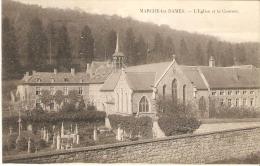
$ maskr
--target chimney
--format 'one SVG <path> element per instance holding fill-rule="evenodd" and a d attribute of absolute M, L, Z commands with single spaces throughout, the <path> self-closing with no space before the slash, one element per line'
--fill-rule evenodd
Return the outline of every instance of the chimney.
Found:
<path fill-rule="evenodd" d="M 54 74 L 57 74 L 57 70 L 58 69 L 54 68 Z"/>
<path fill-rule="evenodd" d="M 75 75 L 75 69 L 73 68 L 71 68 L 71 74 L 74 75 Z"/>
<path fill-rule="evenodd" d="M 215 60 L 213 56 L 211 56 L 209 60 L 209 67 L 215 67 Z"/>

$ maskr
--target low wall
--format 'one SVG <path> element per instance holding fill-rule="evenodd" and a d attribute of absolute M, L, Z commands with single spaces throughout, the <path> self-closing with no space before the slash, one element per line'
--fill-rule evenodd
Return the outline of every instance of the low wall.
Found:
<path fill-rule="evenodd" d="M 207 163 L 226 159 L 243 157 L 256 152 L 260 152 L 260 127 L 255 127 L 253 128 L 249 128 L 200 134 L 192 134 L 179 136 L 175 136 L 151 140 L 146 140 L 113 144 L 98 146 L 79 148 L 72 149 L 68 151 L 57 151 L 33 154 L 29 154 L 16 156 L 7 156 L 3 157 L 3 162 L 8 163 L 39 163 L 62 162 L 85 162 L 108 163 L 124 163 L 128 162 L 137 163 Z"/>

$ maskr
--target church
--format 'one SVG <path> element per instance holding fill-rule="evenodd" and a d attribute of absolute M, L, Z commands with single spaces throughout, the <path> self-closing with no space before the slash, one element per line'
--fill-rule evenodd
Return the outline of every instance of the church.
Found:
<path fill-rule="evenodd" d="M 70 90 L 76 90 L 79 94 L 83 96 L 85 103 L 91 103 L 100 111 L 104 111 L 108 114 L 133 115 L 138 116 L 143 115 L 154 116 L 158 110 L 156 104 L 159 99 L 163 99 L 170 96 L 173 102 L 177 101 L 186 104 L 191 104 L 197 112 L 199 116 L 206 118 L 210 117 L 209 105 L 212 100 L 218 105 L 226 105 L 232 107 L 250 107 L 260 109 L 260 69 L 250 65 L 245 65 L 225 67 L 221 67 L 215 66 L 215 61 L 213 57 L 209 58 L 209 66 L 189 66 L 179 65 L 173 55 L 172 61 L 126 67 L 124 64 L 124 55 L 119 49 L 118 37 L 115 51 L 112 62 L 98 62 L 94 61 L 90 64 L 87 64 L 86 72 L 76 72 L 73 68 L 70 73 L 58 72 L 55 68 L 53 72 L 34 72 L 30 75 L 28 71 L 24 76 L 21 83 L 17 88 L 16 94 L 20 100 L 25 101 L 27 109 L 32 109 L 39 105 L 44 106 L 40 99 L 41 91 L 45 89 L 50 91 L 53 96 L 57 90 L 61 90 L 66 97 Z M 48 111 L 57 111 L 58 107 L 53 99 L 48 107 Z"/>

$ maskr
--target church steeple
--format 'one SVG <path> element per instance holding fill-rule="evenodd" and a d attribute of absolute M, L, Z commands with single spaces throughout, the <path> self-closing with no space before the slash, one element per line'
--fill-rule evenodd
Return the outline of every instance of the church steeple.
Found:
<path fill-rule="evenodd" d="M 124 55 L 122 52 L 119 52 L 119 33 L 117 33 L 117 36 L 116 47 L 115 51 L 113 55 L 113 67 L 115 71 L 122 68 L 124 65 L 125 56 Z"/>

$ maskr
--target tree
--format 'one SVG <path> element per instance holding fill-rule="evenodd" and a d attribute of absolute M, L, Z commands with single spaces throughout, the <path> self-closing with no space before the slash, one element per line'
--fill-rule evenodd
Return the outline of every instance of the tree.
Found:
<path fill-rule="evenodd" d="M 239 63 L 241 64 L 245 64 L 246 62 L 246 53 L 245 48 L 243 44 L 237 44 L 236 47 L 236 51 L 235 49 L 236 54 L 236 58 Z"/>
<path fill-rule="evenodd" d="M 181 63 L 187 63 L 185 64 L 189 63 L 189 51 L 186 43 L 184 39 L 182 39 L 180 43 L 180 52 L 179 50 L 180 54 L 180 55 L 179 59 L 177 56 L 177 58 L 180 62 Z"/>
<path fill-rule="evenodd" d="M 207 45 L 207 56 L 205 57 L 207 57 L 204 63 L 207 64 L 208 64 L 208 62 L 211 56 L 214 58 L 215 58 L 215 53 L 213 49 L 213 45 L 212 41 L 209 41 Z"/>
<path fill-rule="evenodd" d="M 172 55 L 175 54 L 175 47 L 173 43 L 172 39 L 169 35 L 166 39 L 164 46 L 165 57 L 168 61 L 169 59 L 172 60 Z"/>
<path fill-rule="evenodd" d="M 62 102 L 63 102 L 65 97 L 62 91 L 61 90 L 57 90 L 54 95 L 54 99 L 55 101 L 59 106 L 60 107 Z"/>
<path fill-rule="evenodd" d="M 128 65 L 135 65 L 137 62 L 136 47 L 135 42 L 135 38 L 134 33 L 132 28 L 128 28 L 126 32 L 126 35 L 124 43 L 125 49 L 126 61 Z"/>
<path fill-rule="evenodd" d="M 137 64 L 142 64 L 146 63 L 147 50 L 147 46 L 142 35 L 140 35 L 136 44 L 137 52 Z"/>
<path fill-rule="evenodd" d="M 19 77 L 19 72 L 21 71 L 21 67 L 19 62 L 18 59 L 17 41 L 14 28 L 12 24 L 10 23 L 9 19 L 5 17 L 3 20 L 2 43 L 2 64 L 3 74 L 2 72 L 3 79 L 8 79 L 17 78 L 18 75 Z"/>
<path fill-rule="evenodd" d="M 30 69 L 41 70 L 44 66 L 46 64 L 47 58 L 47 38 L 45 32 L 44 32 L 41 20 L 39 18 L 35 18 L 31 20 L 30 25 L 29 32 L 28 30 L 27 36 L 28 40 L 27 45 L 28 57 L 29 61 L 28 67 L 29 65 Z"/>
<path fill-rule="evenodd" d="M 56 64 L 54 63 L 56 62 L 55 57 L 57 49 L 57 31 L 54 25 L 53 21 L 50 21 L 47 26 L 47 30 L 48 46 L 48 61 L 50 65 Z"/>
<path fill-rule="evenodd" d="M 196 61 L 198 65 L 203 65 L 204 59 L 203 61 L 204 54 L 203 56 L 203 51 L 202 51 L 200 43 L 198 43 L 195 50 L 195 55 Z"/>
<path fill-rule="evenodd" d="M 79 95 L 78 91 L 74 90 L 70 90 L 68 94 L 68 98 L 71 104 L 76 104 L 79 100 L 81 97 L 81 95 Z"/>
<path fill-rule="evenodd" d="M 79 53 L 81 61 L 81 62 L 86 63 L 91 63 L 94 57 L 94 39 L 91 32 L 91 30 L 86 24 L 83 29 L 80 36 L 79 49 Z"/>
<path fill-rule="evenodd" d="M 59 29 L 57 41 L 57 56 L 56 54 L 57 60 L 57 67 L 61 70 L 68 70 L 71 66 L 71 62 L 72 58 L 71 49 L 70 41 L 67 30 L 67 27 L 64 25 L 59 28 Z"/>
<path fill-rule="evenodd" d="M 41 92 L 40 99 L 43 104 L 44 104 L 45 109 L 46 111 L 46 106 L 49 106 L 51 101 L 53 98 L 53 97 L 50 92 L 49 90 L 42 90 Z"/>
<path fill-rule="evenodd" d="M 109 59 L 112 60 L 112 56 L 115 51 L 116 47 L 117 34 L 116 33 L 114 30 L 111 30 L 107 35 L 105 47 L 106 51 L 105 49 L 105 60 Z"/>

